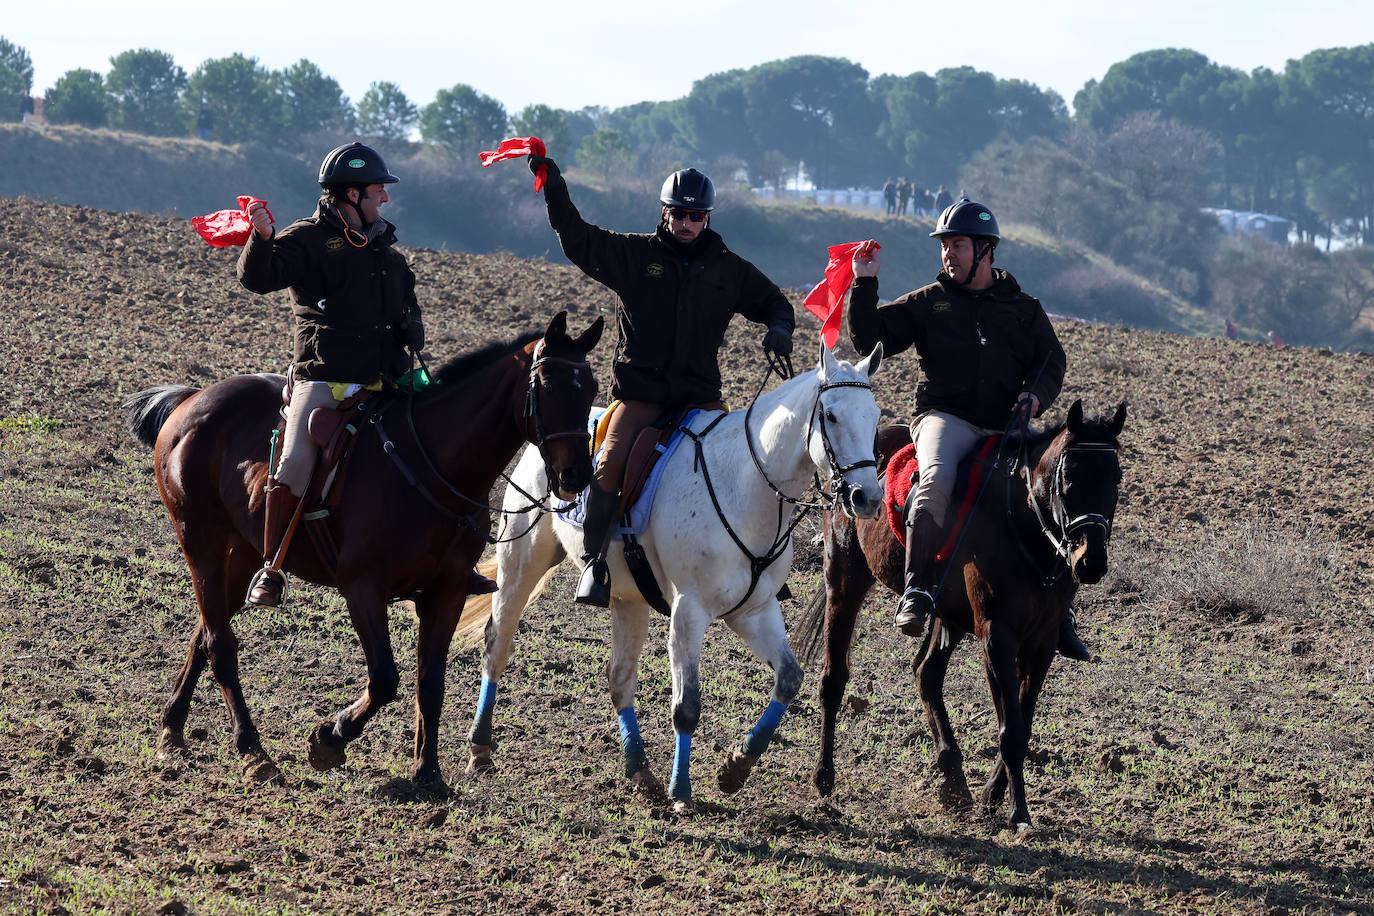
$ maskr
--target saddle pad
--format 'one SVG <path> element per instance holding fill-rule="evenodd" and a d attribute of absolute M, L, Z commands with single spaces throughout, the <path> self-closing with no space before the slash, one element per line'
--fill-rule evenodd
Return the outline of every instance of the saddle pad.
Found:
<path fill-rule="evenodd" d="M 935 555 L 936 562 L 944 562 L 953 550 L 959 533 L 971 511 L 993 455 L 1001 439 L 1001 435 L 984 438 L 960 463 L 956 486 L 952 498 L 957 507 L 956 524 L 950 526 L 950 534 Z M 885 486 L 889 524 L 899 543 L 905 548 L 905 506 L 918 472 L 914 443 L 909 442 L 890 457 L 887 464 Z"/>
<path fill-rule="evenodd" d="M 669 459 L 684 439 L 682 427 L 690 427 L 702 411 L 693 409 L 687 413 L 667 443 L 658 447 L 662 454 L 652 468 L 637 500 L 628 508 L 629 522 L 628 529 L 623 523 L 617 526 L 616 532 L 617 536 L 628 530 L 631 534 L 638 534 L 646 529 L 650 518 L 656 491 Z M 572 509 L 561 515 L 565 520 L 580 528 L 584 524 L 586 501 L 586 490 L 579 496 Z M 589 418 L 589 432 L 594 432 L 605 409 L 594 407 Z"/>

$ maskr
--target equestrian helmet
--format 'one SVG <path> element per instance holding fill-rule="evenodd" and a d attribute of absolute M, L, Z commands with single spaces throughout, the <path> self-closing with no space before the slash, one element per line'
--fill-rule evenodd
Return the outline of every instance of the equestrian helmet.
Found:
<path fill-rule="evenodd" d="M 962 197 L 942 212 L 936 222 L 935 229 L 928 235 L 933 238 L 960 235 L 986 238 L 995 246 L 1000 239 L 998 224 L 996 218 L 986 206 L 972 201 L 966 197 Z"/>
<path fill-rule="evenodd" d="M 664 182 L 660 196 L 661 203 L 667 207 L 676 207 L 698 211 L 710 211 L 714 209 L 714 186 L 710 179 L 695 168 L 689 168 L 672 173 Z"/>
<path fill-rule="evenodd" d="M 355 142 L 338 147 L 327 154 L 320 166 L 318 181 L 323 188 L 329 187 L 394 183 L 400 180 L 390 173 L 380 155 L 373 149 L 359 142 Z"/>

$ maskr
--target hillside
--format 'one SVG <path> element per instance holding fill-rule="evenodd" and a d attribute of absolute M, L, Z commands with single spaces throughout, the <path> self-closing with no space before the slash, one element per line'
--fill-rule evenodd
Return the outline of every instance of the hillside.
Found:
<path fill-rule="evenodd" d="M 251 193 L 268 201 L 279 220 L 288 221 L 313 210 L 317 160 L 335 139 L 321 139 L 319 153 L 296 157 L 255 148 L 72 127 L 46 126 L 42 131 L 0 123 L 0 154 L 9 164 L 0 176 L 0 195 L 184 218 L 232 206 L 238 194 Z M 507 162 L 485 170 L 476 163 L 437 162 L 411 150 L 387 150 L 388 163 L 401 177 L 386 215 L 398 224 L 402 241 L 410 245 L 475 253 L 507 252 L 565 262 L 522 162 Z M 854 211 L 810 205 L 763 205 L 746 191 L 723 190 L 714 223 L 731 247 L 753 261 L 780 285 L 808 289 L 822 278 L 828 245 L 873 237 L 884 245 L 883 290 L 888 299 L 930 282 L 939 268 L 938 249 L 928 237 L 932 222 L 864 215 Z M 1087 250 L 1016 226 L 1011 214 L 1002 216 L 1004 239 L 997 262 L 1012 271 L 1026 289 L 1041 297 L 1050 311 L 1113 324 L 1204 334 L 1216 333 L 1215 321 L 1185 302 Z M 589 221 L 625 232 L 651 232 L 657 220 L 656 188 L 604 190 L 575 172 L 570 175 L 575 201 Z"/>
<path fill-rule="evenodd" d="M 247 699 L 286 779 L 279 786 L 246 782 L 230 743 L 222 699 L 207 675 L 193 700 L 185 760 L 155 761 L 158 718 L 197 621 L 190 581 L 151 475 L 151 453 L 127 438 L 119 404 L 152 384 L 205 384 L 232 374 L 282 368 L 289 354 L 285 297 L 248 295 L 232 278 L 236 251 L 208 249 L 177 219 L 7 199 L 10 220 L 0 241 L 0 357 L 7 372 L 0 427 L 0 913 L 560 912 L 999 913 L 1374 913 L 1374 498 L 1368 488 L 1374 358 L 1056 321 L 1071 367 L 1051 423 L 1078 397 L 1092 414 L 1129 403 L 1110 578 L 1081 592 L 1077 612 L 1096 664 L 1055 663 L 1042 698 L 1027 773 L 1036 830 L 1018 837 L 998 819 L 943 810 L 932 793 L 931 746 L 910 668 L 911 645 L 890 628 L 891 597 L 871 595 L 855 638 L 849 699 L 841 717 L 837 794 L 819 801 L 808 779 L 819 747 L 815 672 L 744 792 L 724 798 L 709 778 L 716 758 L 744 734 L 765 704 L 770 674 L 724 626 L 708 633 L 701 668 L 707 706 L 696 738 L 702 811 L 686 818 L 641 806 L 624 787 L 614 711 L 605 696 L 606 620 L 573 604 L 566 568 L 525 617 L 497 708 L 502 770 L 486 779 L 464 776 L 464 736 L 480 681 L 475 648 L 452 653 L 440 756 L 451 794 L 421 792 L 409 782 L 416 622 L 403 605 L 391 614 L 403 696 L 373 721 L 342 769 L 315 774 L 304 759 L 306 731 L 358 695 L 365 669 L 344 608 L 332 592 L 300 587 L 286 612 L 251 612 L 236 619 Z M 575 269 L 547 261 L 412 248 L 435 361 L 538 325 L 563 307 L 578 331 L 615 302 Z M 973 785 L 984 778 L 998 741 L 976 652 L 962 646 L 951 669 L 948 701 Z M 673 747 L 664 620 L 654 617 L 641 673 L 639 715 L 652 764 L 664 777 Z M 722 353 L 729 402 L 745 404 L 760 381 L 759 327 L 736 323 Z M 910 354 L 892 358 L 875 381 L 878 400 L 893 418 L 906 418 L 916 377 Z M 821 561 L 811 520 L 800 528 L 791 585 L 803 604 L 816 588 Z M 800 314 L 798 365 L 807 364 L 818 324 Z M 604 384 L 611 347 L 603 342 L 592 361 Z"/>

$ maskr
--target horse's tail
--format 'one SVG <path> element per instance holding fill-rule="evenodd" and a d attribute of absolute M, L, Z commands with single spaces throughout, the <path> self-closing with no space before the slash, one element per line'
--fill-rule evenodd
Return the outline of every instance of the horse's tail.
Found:
<path fill-rule="evenodd" d="M 791 640 L 794 655 L 802 666 L 806 667 L 813 661 L 820 647 L 824 630 L 827 595 L 825 584 L 823 580 L 812 598 L 802 619 L 794 629 Z"/>
<path fill-rule="evenodd" d="M 131 436 L 147 446 L 155 445 L 160 430 L 172 412 L 182 403 L 201 390 L 195 387 L 180 385 L 167 385 L 146 389 L 131 396 L 123 403 L 126 424 Z"/>
<path fill-rule="evenodd" d="M 458 650 L 479 644 L 482 640 L 486 625 L 493 613 L 492 594 L 482 594 L 469 597 L 464 605 L 454 637 Z M 557 569 L 557 565 L 547 571 L 535 586 L 526 603 L 526 607 L 540 596 Z M 478 563 L 477 571 L 488 578 L 495 578 L 497 574 L 497 561 L 494 559 Z"/>

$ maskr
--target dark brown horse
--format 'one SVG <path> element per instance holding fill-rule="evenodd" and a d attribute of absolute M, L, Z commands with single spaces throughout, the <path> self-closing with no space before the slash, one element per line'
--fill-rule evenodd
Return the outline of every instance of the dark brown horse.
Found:
<path fill-rule="evenodd" d="M 552 488 L 570 499 L 592 476 L 585 417 L 598 390 L 586 357 L 603 332 L 601 317 L 576 340 L 567 334 L 565 313 L 559 313 L 544 332 L 473 352 L 438 371 L 436 383 L 409 402 L 402 396 L 380 406 L 359 432 L 330 526 L 338 557 L 336 570 L 328 569 L 307 538 L 296 538 L 285 567 L 295 577 L 336 588 L 344 599 L 365 655 L 369 680 L 360 698 L 310 734 L 308 759 L 317 770 L 343 765 L 346 748 L 380 707 L 397 697 L 399 679 L 388 630 L 387 604 L 402 597 L 414 599 L 418 625 L 414 778 L 421 783 L 441 783 L 437 740 L 448 650 L 467 595 L 468 574 L 489 540 L 489 491 L 525 441 L 539 445 Z M 159 757 L 185 749 L 183 731 L 196 681 L 208 662 L 228 706 L 234 743 L 250 776 L 262 780 L 279 778 L 279 770 L 263 749 L 240 686 L 237 639 L 230 625 L 263 554 L 264 483 L 268 473 L 269 434 L 277 422 L 284 377 L 264 374 L 233 377 L 202 389 L 171 385 L 139 392 L 124 405 L 130 430 L 143 443 L 155 446 L 155 477 L 189 567 L 201 617 L 171 697 L 163 712 Z"/>
<path fill-rule="evenodd" d="M 1084 421 L 1081 402 L 1073 403 L 1064 426 L 1041 433 L 1007 438 L 974 508 L 937 593 L 937 616 L 912 665 L 934 740 L 942 803 L 951 809 L 972 805 L 959 750 L 943 700 L 943 682 L 952 652 L 964 635 L 972 632 L 982 645 L 984 666 L 999 724 L 999 758 L 982 792 L 982 806 L 991 814 L 1002 801 L 1009 783 L 1012 791 L 1011 824 L 1021 830 L 1030 826 L 1023 771 L 1035 705 L 1056 650 L 1058 631 L 1080 584 L 1097 583 L 1107 571 L 1108 545 L 1120 479 L 1118 438 L 1127 414 L 1123 403 L 1110 421 Z M 903 551 L 885 518 L 864 521 L 827 510 L 825 517 L 824 591 L 818 593 L 799 632 L 799 657 L 810 660 L 823 643 L 820 692 L 823 709 L 821 753 L 812 781 L 823 797 L 833 792 L 836 717 L 849 679 L 848 654 L 861 604 L 876 580 L 899 596 L 903 586 Z M 888 427 L 880 438 L 880 463 L 885 464 L 910 439 L 905 427 Z M 1023 474 L 1009 470 L 1017 455 L 1024 455 Z"/>

